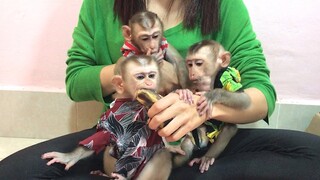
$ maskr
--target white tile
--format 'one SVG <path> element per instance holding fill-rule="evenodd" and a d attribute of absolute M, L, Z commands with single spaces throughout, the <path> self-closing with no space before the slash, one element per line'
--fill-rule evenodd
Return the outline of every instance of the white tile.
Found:
<path fill-rule="evenodd" d="M 320 109 L 320 105 L 311 105 L 291 104 L 281 104 L 281 108 L 279 113 L 278 122 L 278 128 L 283 129 L 289 129 L 294 130 L 305 131 L 313 117 Z"/>
<path fill-rule="evenodd" d="M 254 123 L 239 125 L 237 126 L 240 128 L 274 128 L 272 129 L 277 128 L 278 121 L 279 111 L 281 105 L 280 104 L 276 104 L 275 109 L 273 113 L 269 119 L 269 124 L 268 124 L 263 120 L 258 121 Z"/>

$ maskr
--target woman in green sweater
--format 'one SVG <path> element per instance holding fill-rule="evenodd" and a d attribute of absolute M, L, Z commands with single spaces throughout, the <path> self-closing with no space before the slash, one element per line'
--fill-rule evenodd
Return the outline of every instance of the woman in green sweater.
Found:
<path fill-rule="evenodd" d="M 189 46 L 204 39 L 212 39 L 221 43 L 232 55 L 230 66 L 237 68 L 240 72 L 245 93 L 251 98 L 251 106 L 244 110 L 239 110 L 228 108 L 222 105 L 213 105 L 211 117 L 199 117 L 195 107 L 180 101 L 177 93 L 171 93 L 160 100 L 149 110 L 150 122 L 150 128 L 155 129 L 163 122 L 172 118 L 171 122 L 159 131 L 159 135 L 166 137 L 170 141 L 175 141 L 208 119 L 216 119 L 221 121 L 240 124 L 253 122 L 263 119 L 267 122 L 275 107 L 276 95 L 274 88 L 270 81 L 269 73 L 262 50 L 260 42 L 256 39 L 247 10 L 242 0 L 202 0 L 196 1 L 186 0 L 84 0 L 80 13 L 78 24 L 74 30 L 73 37 L 73 44 L 68 52 L 66 84 L 69 97 L 75 101 L 95 100 L 104 103 L 106 109 L 112 101 L 111 94 L 115 91 L 110 83 L 115 63 L 121 55 L 120 48 L 124 41 L 121 31 L 121 24 L 127 24 L 128 20 L 135 12 L 146 9 L 156 13 L 162 19 L 164 26 L 164 35 L 170 44 L 178 50 L 184 58 Z M 240 129 L 214 164 L 207 172 L 201 173 L 196 165 L 191 167 L 187 166 L 173 170 L 170 179 L 176 179 L 293 179 L 298 177 L 302 179 L 319 179 L 320 155 L 320 138 L 306 133 L 285 130 L 267 129 Z M 47 161 L 40 158 L 41 154 L 51 151 L 67 152 L 74 148 L 78 142 L 94 133 L 95 129 L 93 128 L 54 139 L 23 150 L 1 161 L 0 166 L 0 177 L 11 179 L 53 178 L 59 177 L 91 179 L 100 177 L 88 175 L 91 170 L 103 169 L 101 155 L 91 157 L 79 162 L 66 172 L 63 165 L 57 164 L 46 166 Z"/>

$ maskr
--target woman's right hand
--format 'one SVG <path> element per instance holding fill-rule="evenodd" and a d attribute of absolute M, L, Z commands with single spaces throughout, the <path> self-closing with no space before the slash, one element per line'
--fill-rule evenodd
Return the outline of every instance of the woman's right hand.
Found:
<path fill-rule="evenodd" d="M 189 104 L 179 99 L 179 95 L 176 93 L 171 93 L 159 100 L 149 109 L 148 114 L 150 118 L 149 125 L 150 129 L 158 130 L 159 135 L 166 138 L 169 142 L 178 140 L 186 134 L 199 126 L 207 119 L 206 114 L 200 117 L 197 111 L 196 104 Z M 164 122 L 169 120 L 172 119 L 166 126 L 160 129 L 159 128 Z M 199 96 L 194 95 L 193 99 L 197 102 Z"/>

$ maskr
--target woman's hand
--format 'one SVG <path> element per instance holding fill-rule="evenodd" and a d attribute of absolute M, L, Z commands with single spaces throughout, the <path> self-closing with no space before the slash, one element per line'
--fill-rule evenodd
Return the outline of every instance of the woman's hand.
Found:
<path fill-rule="evenodd" d="M 163 137 L 165 137 L 167 141 L 174 141 L 178 140 L 186 134 L 199 126 L 207 119 L 205 116 L 199 116 L 197 109 L 195 104 L 189 104 L 179 99 L 179 95 L 176 93 L 171 93 L 159 100 L 149 109 L 148 114 L 150 118 L 149 125 L 150 128 L 155 130 L 158 129 L 161 124 L 168 120 L 173 119 L 163 128 L 158 130 L 158 134 Z M 194 96 L 195 103 L 200 96 Z"/>

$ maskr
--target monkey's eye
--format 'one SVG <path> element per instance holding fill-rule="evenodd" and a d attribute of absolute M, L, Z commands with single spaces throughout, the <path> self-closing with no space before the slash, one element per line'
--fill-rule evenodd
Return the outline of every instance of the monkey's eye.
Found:
<path fill-rule="evenodd" d="M 150 73 L 149 75 L 148 73 L 148 78 L 153 79 L 157 78 L 156 77 L 156 73 Z"/>
<path fill-rule="evenodd" d="M 149 39 L 149 37 L 147 36 L 142 36 L 139 38 L 143 41 L 148 41 Z"/>
<path fill-rule="evenodd" d="M 188 62 L 187 65 L 188 67 L 192 67 L 193 65 L 193 63 L 192 62 Z"/>
<path fill-rule="evenodd" d="M 143 38 L 140 40 L 144 41 L 148 41 L 149 38 Z"/>
<path fill-rule="evenodd" d="M 156 39 L 157 38 L 162 35 L 161 34 L 158 30 L 156 33 L 155 31 L 152 35 L 152 38 Z"/>
<path fill-rule="evenodd" d="M 136 79 L 141 80 L 142 80 L 146 77 L 145 76 L 144 74 L 137 74 L 135 75 Z"/>
<path fill-rule="evenodd" d="M 202 66 L 203 62 L 203 60 L 197 60 L 195 63 L 196 66 Z"/>

